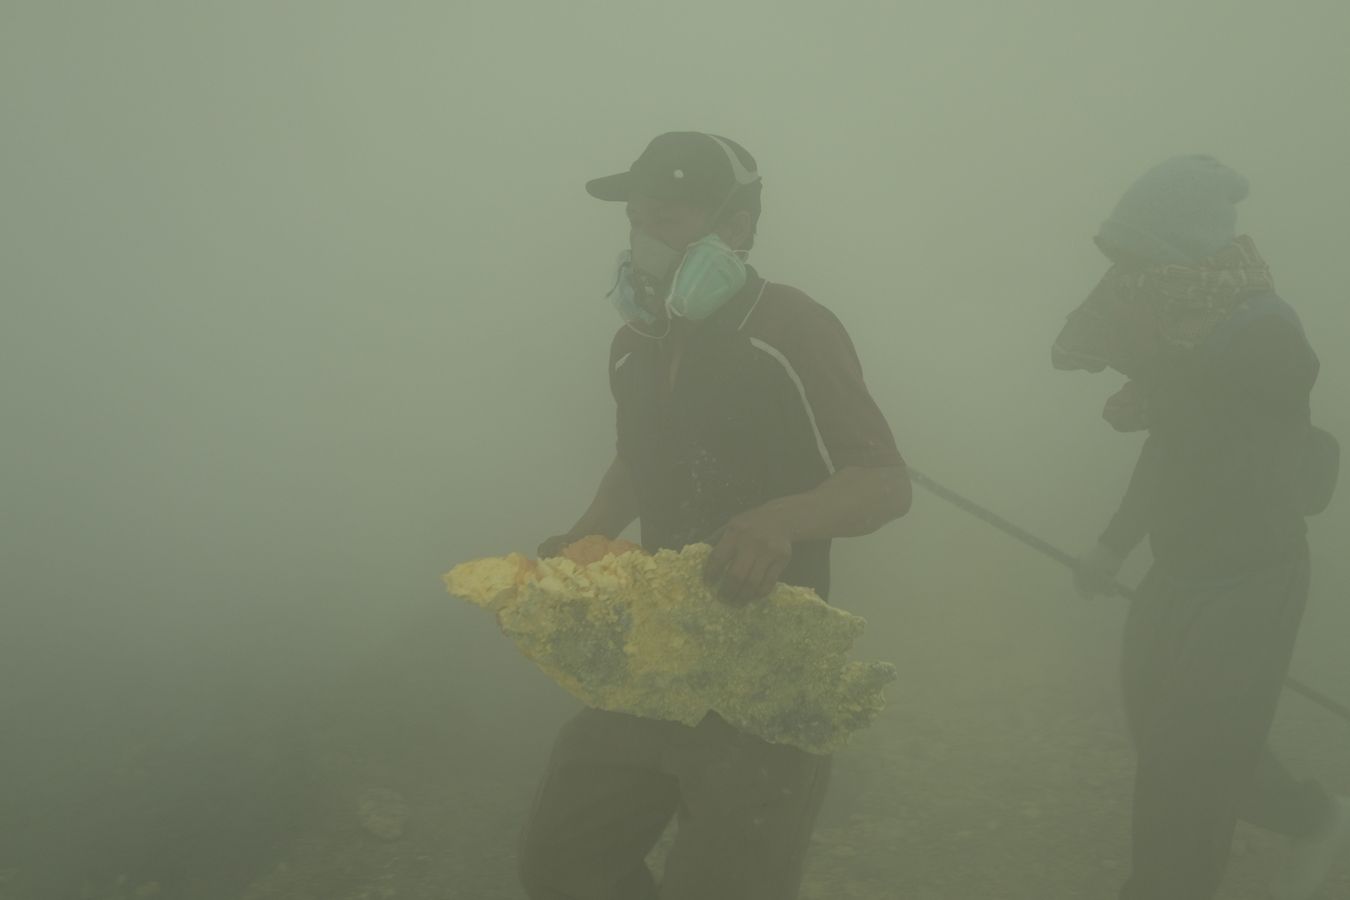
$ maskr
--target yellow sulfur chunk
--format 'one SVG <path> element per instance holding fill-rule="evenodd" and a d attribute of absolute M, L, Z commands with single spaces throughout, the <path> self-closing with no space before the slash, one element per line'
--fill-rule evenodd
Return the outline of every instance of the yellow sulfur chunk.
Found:
<path fill-rule="evenodd" d="M 585 553 L 533 562 L 518 554 L 460 564 L 445 577 L 449 591 L 496 612 L 501 630 L 548 675 L 589 706 L 694 726 L 711 712 L 748 734 L 815 753 L 829 753 L 844 745 L 851 733 L 871 723 L 884 705 L 882 687 L 896 677 L 890 664 L 850 662 L 845 657 L 865 625 L 862 619 L 824 603 L 812 590 L 780 584 L 763 600 L 735 608 L 718 600 L 701 578 L 709 547 L 704 544 L 650 555 L 623 547 L 604 556 L 593 544 Z"/>

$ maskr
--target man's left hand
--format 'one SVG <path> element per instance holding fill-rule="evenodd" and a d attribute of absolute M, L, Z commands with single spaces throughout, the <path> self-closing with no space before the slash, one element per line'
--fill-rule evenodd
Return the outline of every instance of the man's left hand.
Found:
<path fill-rule="evenodd" d="M 751 510 L 734 518 L 722 529 L 721 536 L 705 564 L 704 577 L 709 584 L 716 587 L 721 598 L 729 603 L 740 604 L 765 596 L 772 590 L 791 559 L 793 543 L 779 516 L 757 510 Z"/>

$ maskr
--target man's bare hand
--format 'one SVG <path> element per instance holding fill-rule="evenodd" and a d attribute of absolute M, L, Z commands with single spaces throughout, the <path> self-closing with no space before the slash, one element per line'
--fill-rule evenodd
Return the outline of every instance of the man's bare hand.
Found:
<path fill-rule="evenodd" d="M 537 559 L 546 559 L 558 557 L 567 546 L 581 539 L 585 535 L 579 535 L 572 532 L 568 532 L 550 537 L 539 545 L 537 552 Z"/>
<path fill-rule="evenodd" d="M 727 602 L 739 604 L 763 597 L 770 592 L 791 560 L 793 546 L 791 538 L 778 516 L 752 510 L 733 518 L 722 530 L 721 536 L 705 564 L 704 577 L 707 583 L 716 587 L 720 597 Z"/>

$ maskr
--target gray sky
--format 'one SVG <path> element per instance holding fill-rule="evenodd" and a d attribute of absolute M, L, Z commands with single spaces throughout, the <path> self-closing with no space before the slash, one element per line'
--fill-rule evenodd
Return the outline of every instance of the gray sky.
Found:
<path fill-rule="evenodd" d="M 422 542 L 444 528 L 445 558 L 527 544 L 573 514 L 610 441 L 602 358 L 615 323 L 603 295 L 626 230 L 621 212 L 584 196 L 585 178 L 627 166 L 654 133 L 687 127 L 730 134 L 759 156 L 767 204 L 755 261 L 768 277 L 798 285 L 838 312 L 855 336 L 875 390 L 913 460 L 1070 535 L 1110 500 L 1132 448 L 1095 420 L 1107 380 L 1055 375 L 1046 366 L 1046 343 L 1103 266 L 1087 238 L 1131 177 L 1173 152 L 1211 152 L 1249 176 L 1254 187 L 1240 218 L 1271 260 L 1284 293 L 1301 309 L 1325 357 L 1318 412 L 1335 419 L 1349 379 L 1337 353 L 1350 331 L 1340 272 L 1350 128 L 1343 102 L 1350 15 L 1341 3 L 1022 3 L 820 4 L 462 3 L 5 4 L 1 77 L 7 131 L 4 354 L 20 480 L 48 512 L 26 538 L 44 547 L 70 522 L 51 508 L 143 511 L 147 530 L 192 511 L 200 525 L 231 525 L 253 513 L 316 542 L 339 509 L 361 508 L 382 537 L 406 523 Z M 1074 516 L 1046 496 L 1082 497 Z"/>

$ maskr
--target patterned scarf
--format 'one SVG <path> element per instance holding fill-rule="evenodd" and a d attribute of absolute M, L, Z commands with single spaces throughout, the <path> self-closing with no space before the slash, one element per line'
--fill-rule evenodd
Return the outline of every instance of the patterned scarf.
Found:
<path fill-rule="evenodd" d="M 1257 251 L 1251 238 L 1243 235 L 1198 266 L 1170 265 L 1151 267 L 1129 273 L 1124 279 L 1136 298 L 1148 303 L 1152 308 L 1164 346 L 1173 351 L 1187 352 L 1198 346 L 1251 295 L 1273 293 L 1274 283 L 1269 268 Z"/>
<path fill-rule="evenodd" d="M 1145 375 L 1158 358 L 1188 353 L 1198 347 L 1251 296 L 1274 292 L 1274 283 L 1269 268 L 1245 234 L 1197 265 L 1172 264 L 1143 267 L 1112 266 L 1086 300 L 1070 315 L 1053 348 L 1052 357 L 1056 369 L 1100 371 L 1110 366 L 1133 380 Z M 1113 398 L 1104 415 L 1120 431 L 1146 427 L 1142 392 L 1132 388 Z"/>
<path fill-rule="evenodd" d="M 1249 237 L 1243 235 L 1210 258 L 1195 266 L 1173 264 L 1144 267 L 1112 266 L 1086 300 L 1069 317 L 1053 348 L 1056 368 L 1098 371 L 1110 366 L 1131 377 L 1135 369 L 1162 353 L 1184 353 L 1197 347 L 1251 295 L 1274 292 L 1273 276 Z"/>

